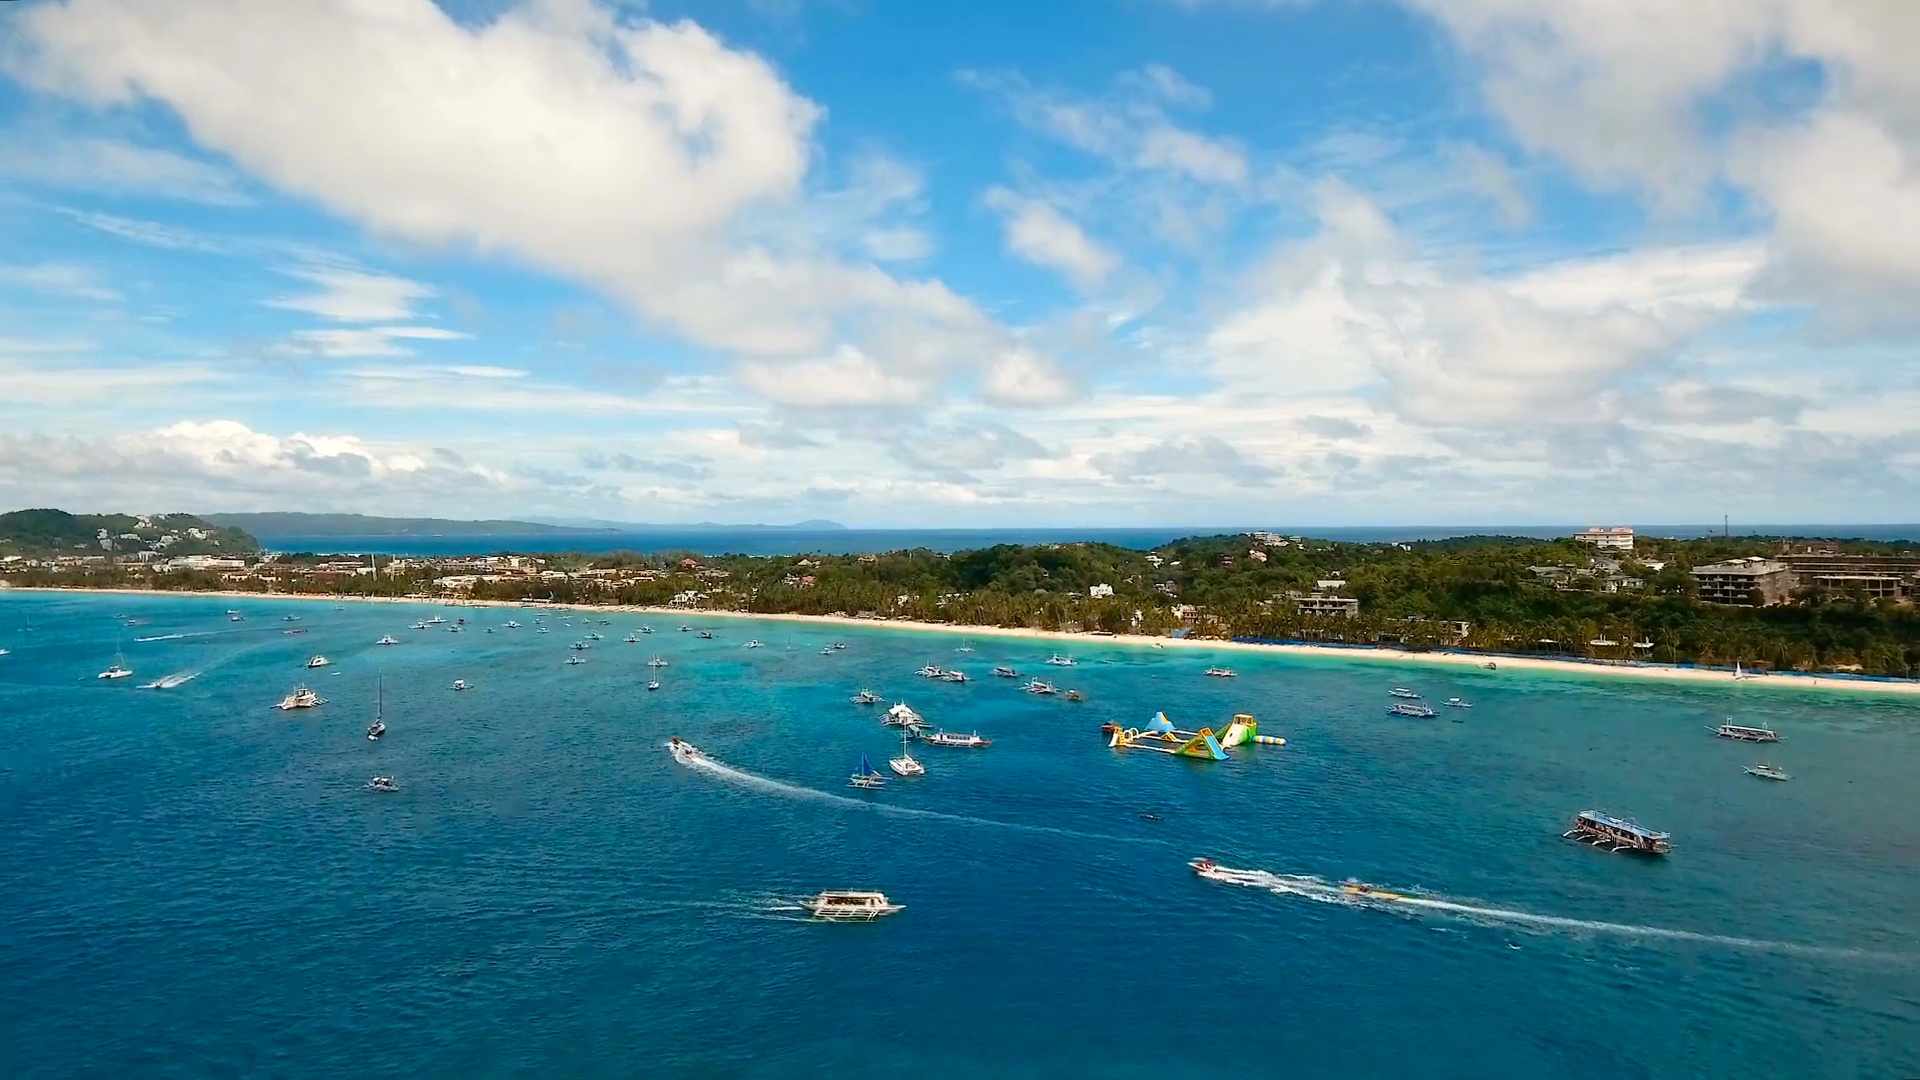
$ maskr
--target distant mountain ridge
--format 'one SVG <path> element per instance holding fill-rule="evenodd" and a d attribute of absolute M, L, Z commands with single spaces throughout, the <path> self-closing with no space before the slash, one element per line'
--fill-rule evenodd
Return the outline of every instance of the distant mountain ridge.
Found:
<path fill-rule="evenodd" d="M 579 518 L 540 519 L 540 523 L 573 528 L 586 528 L 603 531 L 638 532 L 708 531 L 713 530 L 758 531 L 846 531 L 850 528 L 842 523 L 821 519 L 810 519 L 790 524 L 763 524 L 759 523 L 731 524 L 705 521 L 693 523 L 641 523 Z"/>
<path fill-rule="evenodd" d="M 424 535 L 457 536 L 575 534 L 585 535 L 613 531 L 605 528 L 567 526 L 537 522 L 501 519 L 478 520 L 384 517 L 355 514 L 328 514 L 293 512 L 262 512 L 206 515 L 209 521 L 244 529 L 254 535 L 311 537 Z"/>

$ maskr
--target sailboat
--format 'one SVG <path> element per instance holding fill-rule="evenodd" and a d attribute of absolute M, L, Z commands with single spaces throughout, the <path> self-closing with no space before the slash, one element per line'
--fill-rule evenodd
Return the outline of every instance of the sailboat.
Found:
<path fill-rule="evenodd" d="M 1740 662 L 1736 661 L 1735 671 L 1732 677 L 1736 680 L 1747 680 L 1757 678 L 1760 674 L 1757 672 L 1744 670 Z"/>
<path fill-rule="evenodd" d="M 384 711 L 384 692 L 383 677 L 377 677 L 376 686 L 376 718 L 368 728 L 366 734 L 369 741 L 377 741 L 385 734 L 386 728 L 383 717 Z"/>
<path fill-rule="evenodd" d="M 902 777 L 916 777 L 926 775 L 924 765 L 917 761 L 910 753 L 909 745 L 911 738 L 911 733 L 903 733 L 903 746 L 901 756 L 889 760 L 891 770 Z"/>
<path fill-rule="evenodd" d="M 125 678 L 133 674 L 133 671 L 124 665 L 124 659 L 118 639 L 116 639 L 116 651 L 114 661 L 110 667 L 97 675 L 98 679 L 113 680 Z"/>
<path fill-rule="evenodd" d="M 872 765 L 867 756 L 863 753 L 861 757 L 858 771 L 850 777 L 850 786 L 865 789 L 871 789 L 883 787 L 886 779 Z"/>

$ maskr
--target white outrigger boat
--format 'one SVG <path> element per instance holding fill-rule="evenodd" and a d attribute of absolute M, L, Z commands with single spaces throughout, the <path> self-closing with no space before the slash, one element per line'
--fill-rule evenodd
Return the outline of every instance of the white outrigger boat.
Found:
<path fill-rule="evenodd" d="M 1458 697 L 1450 697 L 1441 702 L 1442 706 L 1458 709 L 1472 709 L 1472 703 Z"/>
<path fill-rule="evenodd" d="M 471 685 L 465 679 L 455 679 L 450 688 L 455 691 L 462 691 L 470 689 Z"/>
<path fill-rule="evenodd" d="M 1778 781 L 1785 781 L 1790 780 L 1791 776 L 1778 766 L 1764 763 L 1757 763 L 1744 768 L 1747 774 L 1766 779 Z"/>
<path fill-rule="evenodd" d="M 926 678 L 932 678 L 936 679 L 945 677 L 946 671 L 942 667 L 935 665 L 927 665 L 916 671 L 916 675 Z"/>
<path fill-rule="evenodd" d="M 885 777 L 878 772 L 871 764 L 866 754 L 862 754 L 858 770 L 850 777 L 849 786 L 864 789 L 876 789 L 885 786 Z"/>
<path fill-rule="evenodd" d="M 881 720 L 882 725 L 901 727 L 917 730 L 926 726 L 925 719 L 903 702 L 894 705 L 885 713 Z"/>
<path fill-rule="evenodd" d="M 752 639 L 744 643 L 743 648 L 754 649 L 763 647 L 763 643 L 757 639 Z"/>
<path fill-rule="evenodd" d="M 424 620 L 425 625 L 431 626 L 444 624 L 446 620 L 438 614 Z"/>
<path fill-rule="evenodd" d="M 817 919 L 831 921 L 869 921 L 901 911 L 905 905 L 891 903 L 884 893 L 863 891 L 823 891 L 810 900 L 804 901 L 802 906 Z"/>
<path fill-rule="evenodd" d="M 1035 679 L 1027 683 L 1023 688 L 1025 692 L 1037 695 L 1052 695 L 1058 693 L 1058 688 L 1050 682 Z"/>
<path fill-rule="evenodd" d="M 890 759 L 889 764 L 892 771 L 901 777 L 917 777 L 924 776 L 926 771 L 924 765 L 911 756 L 910 749 L 911 732 L 903 732 L 903 743 L 901 756 Z"/>
<path fill-rule="evenodd" d="M 993 670 L 993 676 L 1003 678 L 1019 678 L 1020 674 L 1015 668 L 1008 666 L 996 666 Z"/>
<path fill-rule="evenodd" d="M 951 669 L 944 671 L 940 676 L 940 680 L 955 683 L 964 683 L 970 681 L 969 677 L 962 671 L 955 669 Z"/>
<path fill-rule="evenodd" d="M 1739 725 L 1727 722 L 1713 729 L 1719 737 L 1741 741 L 1762 742 L 1776 742 L 1781 740 L 1779 734 L 1766 726 L 1759 727 Z"/>
<path fill-rule="evenodd" d="M 385 793 L 397 793 L 399 789 L 393 778 L 384 776 L 375 776 L 367 783 L 367 790 Z"/>
<path fill-rule="evenodd" d="M 639 643 L 639 636 L 636 631 L 631 631 L 622 639 L 626 643 Z"/>
<path fill-rule="evenodd" d="M 505 628 L 510 629 L 515 629 L 520 628 L 521 624 L 514 620 L 508 620 L 504 625 Z"/>
<path fill-rule="evenodd" d="M 565 662 L 565 666 L 576 666 L 584 664 L 587 661 L 581 656 L 576 654 L 569 657 Z"/>
<path fill-rule="evenodd" d="M 325 703 L 325 699 L 318 696 L 316 692 L 307 687 L 299 686 L 284 698 L 276 707 L 284 712 L 299 709 L 312 708 Z"/>
<path fill-rule="evenodd" d="M 1422 695 L 1411 689 L 1403 687 L 1395 687 L 1388 690 L 1389 695 L 1393 697 L 1405 699 L 1420 699 Z"/>
<path fill-rule="evenodd" d="M 316 654 L 306 662 L 305 667 L 309 669 L 316 669 L 322 667 L 329 666 L 331 661 L 323 655 Z"/>
<path fill-rule="evenodd" d="M 1072 657 L 1061 654 L 1054 654 L 1047 659 L 1045 663 L 1052 666 L 1074 666 L 1076 662 Z"/>
<path fill-rule="evenodd" d="M 1236 677 L 1236 672 L 1232 669 L 1217 667 L 1209 667 L 1204 674 L 1209 677 L 1226 678 Z"/>
<path fill-rule="evenodd" d="M 389 646 L 398 644 L 398 640 L 391 635 L 383 635 L 375 644 L 379 646 Z"/>
<path fill-rule="evenodd" d="M 676 736 L 669 740 L 668 748 L 670 753 L 678 763 L 690 766 L 703 759 L 705 755 L 690 743 Z"/>
<path fill-rule="evenodd" d="M 851 703 L 864 705 L 881 703 L 882 699 L 871 690 L 863 689 L 849 699 Z"/>
<path fill-rule="evenodd" d="M 656 655 L 648 661 L 648 667 L 657 669 L 668 666 L 668 661 Z"/>

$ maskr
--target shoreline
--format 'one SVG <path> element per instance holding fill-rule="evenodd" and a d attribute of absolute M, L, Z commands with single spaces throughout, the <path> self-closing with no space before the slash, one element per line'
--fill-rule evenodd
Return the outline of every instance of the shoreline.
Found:
<path fill-rule="evenodd" d="M 463 599 L 447 600 L 295 593 L 179 591 L 117 588 L 23 587 L 0 588 L 0 596 L 12 593 L 110 595 L 141 597 L 192 597 L 309 602 L 399 604 L 447 607 L 478 607 L 532 611 L 551 610 L 643 614 L 683 619 L 714 617 L 988 637 L 1124 645 L 1136 648 L 1180 649 L 1364 660 L 1483 669 L 1494 662 L 1500 671 L 1528 671 L 1582 676 L 1635 678 L 1645 681 L 1863 693 L 1875 695 L 1920 696 L 1920 680 L 1882 681 L 1810 674 L 1769 674 L 1736 681 L 1729 672 L 1648 663 L 1619 665 L 1496 653 L 1415 652 L 1392 649 L 1162 637 L 1133 634 L 1107 634 L 789 613 L 760 613 L 636 605 L 612 605 Z"/>

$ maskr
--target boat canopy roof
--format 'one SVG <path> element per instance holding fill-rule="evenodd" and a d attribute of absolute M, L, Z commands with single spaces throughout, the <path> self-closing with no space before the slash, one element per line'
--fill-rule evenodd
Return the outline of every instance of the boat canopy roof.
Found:
<path fill-rule="evenodd" d="M 1581 811 L 1579 817 L 1590 822 L 1650 840 L 1669 838 L 1670 834 L 1655 832 L 1633 822 L 1594 810 Z"/>

